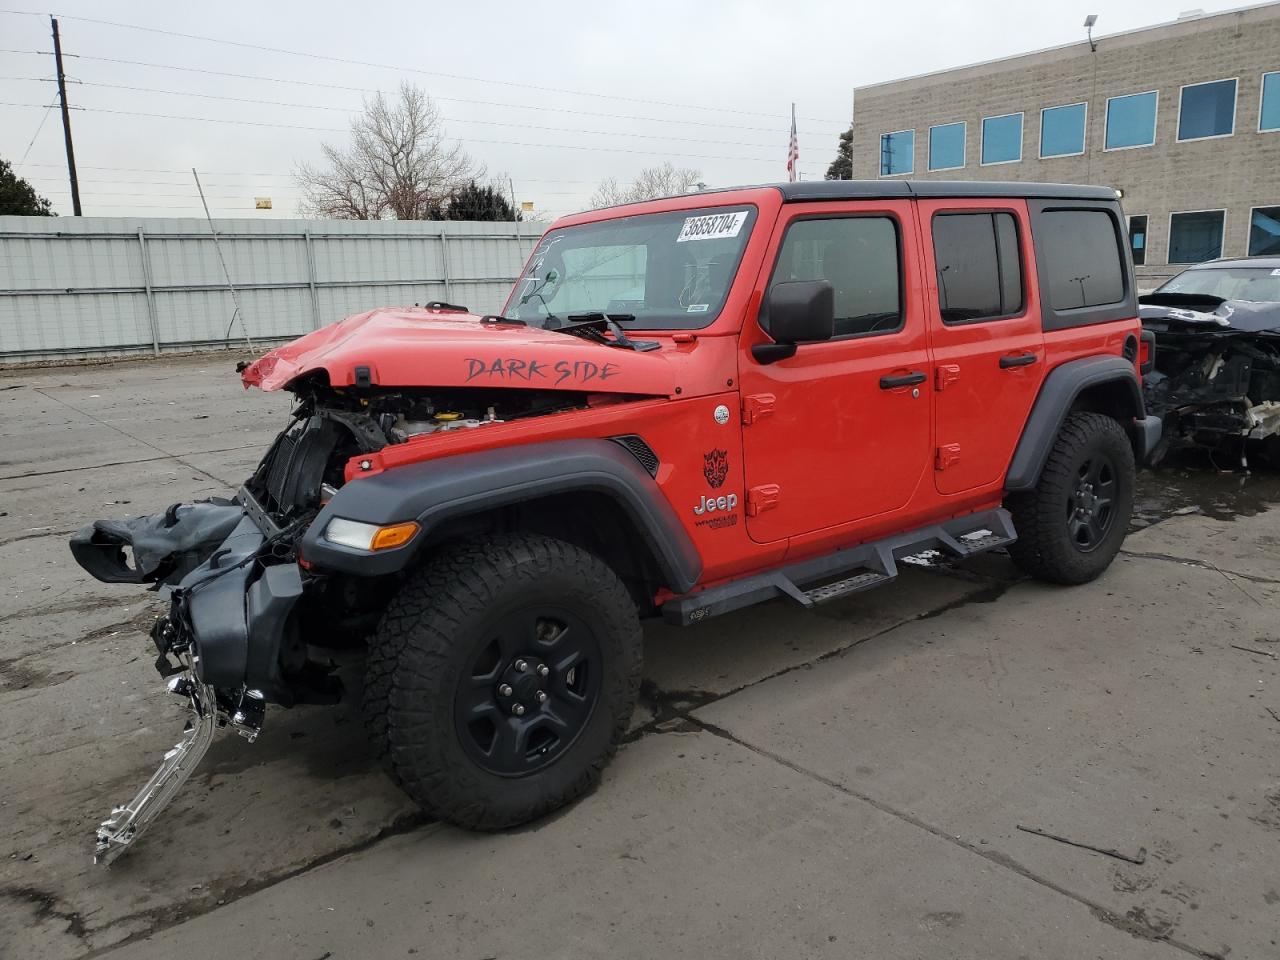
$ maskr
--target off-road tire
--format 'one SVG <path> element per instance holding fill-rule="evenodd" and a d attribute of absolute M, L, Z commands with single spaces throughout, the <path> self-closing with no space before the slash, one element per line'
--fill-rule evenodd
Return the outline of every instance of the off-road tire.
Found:
<path fill-rule="evenodd" d="M 428 813 L 470 829 L 497 830 L 536 819 L 578 798 L 595 785 L 625 732 L 638 694 L 642 663 L 642 637 L 634 600 L 613 571 L 603 561 L 576 546 L 547 537 L 513 533 L 451 546 L 410 576 L 387 608 L 368 650 L 363 708 L 370 739 L 399 785 Z M 501 776 L 480 767 L 467 752 L 455 727 L 454 701 L 470 662 L 498 616 L 551 598 L 582 619 L 599 645 L 602 668 L 594 707 L 573 741 L 546 766 L 519 777 Z"/>
<path fill-rule="evenodd" d="M 1010 496 L 1005 504 L 1011 512 L 1018 540 L 1008 549 L 1016 564 L 1039 580 L 1072 586 L 1094 580 L 1110 565 L 1125 538 L 1132 511 L 1136 469 L 1132 447 L 1119 421 L 1098 413 L 1074 413 L 1065 420 L 1034 490 Z M 1109 460 L 1114 470 L 1116 488 L 1109 524 L 1096 546 L 1086 551 L 1073 540 L 1068 527 L 1071 500 L 1083 466 L 1099 454 Z"/>

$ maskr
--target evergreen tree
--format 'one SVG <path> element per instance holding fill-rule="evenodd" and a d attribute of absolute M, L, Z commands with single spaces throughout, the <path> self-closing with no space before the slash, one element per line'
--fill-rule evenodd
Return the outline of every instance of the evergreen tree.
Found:
<path fill-rule="evenodd" d="M 825 180 L 848 180 L 853 178 L 852 161 L 852 127 L 850 129 L 840 134 L 837 155 L 836 159 L 831 163 L 825 175 Z"/>
<path fill-rule="evenodd" d="M 33 187 L 14 172 L 10 163 L 0 158 L 0 215 L 47 216 L 57 216 L 52 212 L 50 201 L 38 195 Z"/>
<path fill-rule="evenodd" d="M 458 221 L 514 221 L 517 217 L 511 205 L 498 189 L 491 185 L 481 186 L 473 180 L 455 190 L 451 195 L 443 212 L 443 219 Z"/>

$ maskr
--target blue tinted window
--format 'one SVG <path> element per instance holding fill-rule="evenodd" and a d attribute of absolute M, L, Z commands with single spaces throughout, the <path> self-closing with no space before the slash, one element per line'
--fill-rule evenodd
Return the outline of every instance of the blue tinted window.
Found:
<path fill-rule="evenodd" d="M 1224 211 L 1204 211 L 1200 212 L 1176 213 L 1171 216 L 1168 263 L 1195 263 L 1215 259 L 1221 255 L 1224 215 Z"/>
<path fill-rule="evenodd" d="M 1280 72 L 1263 74 L 1261 99 L 1260 130 L 1280 130 Z"/>
<path fill-rule="evenodd" d="M 1275 207 L 1253 209 L 1251 214 L 1248 256 L 1273 256 L 1280 255 L 1280 208 Z"/>
<path fill-rule="evenodd" d="M 1108 99 L 1107 105 L 1105 144 L 1106 149 L 1152 145 L 1155 140 L 1157 93 L 1153 91 Z"/>
<path fill-rule="evenodd" d="M 1086 108 L 1085 103 L 1080 103 L 1044 109 L 1041 114 L 1041 140 L 1040 155 L 1045 158 L 1080 154 L 1084 152 Z"/>
<path fill-rule="evenodd" d="M 913 173 L 914 131 L 910 130 L 883 134 L 881 138 L 881 154 L 880 171 L 881 175 L 908 174 Z"/>
<path fill-rule="evenodd" d="M 1021 160 L 1022 136 L 1022 114 L 1013 114 L 1004 116 L 987 118 L 982 119 L 982 138 L 981 163 L 987 164 Z"/>
<path fill-rule="evenodd" d="M 1228 135 L 1234 132 L 1234 123 L 1236 92 L 1236 81 L 1232 79 L 1186 86 L 1182 89 L 1177 140 L 1185 140 Z"/>
<path fill-rule="evenodd" d="M 966 125 L 963 121 L 929 127 L 929 148 L 928 169 L 933 170 L 943 170 L 963 167 L 965 162 Z"/>

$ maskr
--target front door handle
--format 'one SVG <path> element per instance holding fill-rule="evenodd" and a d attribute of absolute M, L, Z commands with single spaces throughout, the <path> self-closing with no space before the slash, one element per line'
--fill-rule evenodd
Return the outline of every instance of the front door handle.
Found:
<path fill-rule="evenodd" d="M 999 361 L 999 365 L 1001 369 L 1006 369 L 1026 366 L 1035 363 L 1039 357 L 1034 352 L 1022 353 L 1024 354 L 1002 356 Z"/>
<path fill-rule="evenodd" d="M 919 385 L 927 380 L 927 374 L 922 371 L 912 371 L 906 374 L 896 375 L 886 375 L 881 377 L 879 381 L 880 388 L 887 390 L 903 387 Z"/>

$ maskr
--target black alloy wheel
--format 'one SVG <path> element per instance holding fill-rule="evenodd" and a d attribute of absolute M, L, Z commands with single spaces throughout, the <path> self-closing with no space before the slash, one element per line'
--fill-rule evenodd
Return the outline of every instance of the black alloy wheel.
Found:
<path fill-rule="evenodd" d="M 492 639 L 481 647 L 459 679 L 454 709 L 456 731 L 465 751 L 480 768 L 503 777 L 524 777 L 552 763 L 575 742 L 595 710 L 600 691 L 601 661 L 600 645 L 588 626 L 572 612 L 550 605 L 524 608 L 508 614 L 494 627 Z"/>

